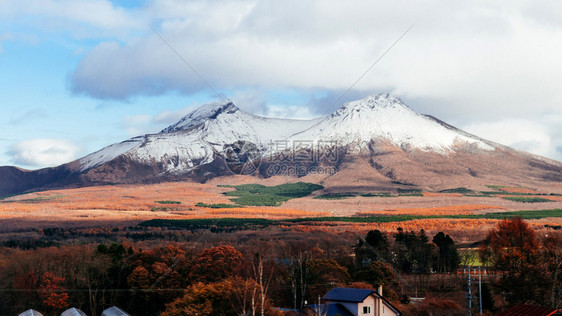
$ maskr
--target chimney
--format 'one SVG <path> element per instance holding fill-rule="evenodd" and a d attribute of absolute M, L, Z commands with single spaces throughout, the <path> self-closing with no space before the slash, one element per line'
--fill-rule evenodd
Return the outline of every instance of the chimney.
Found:
<path fill-rule="evenodd" d="M 378 289 L 377 291 L 380 296 L 383 296 L 383 288 L 381 284 L 380 286 L 379 284 Z"/>

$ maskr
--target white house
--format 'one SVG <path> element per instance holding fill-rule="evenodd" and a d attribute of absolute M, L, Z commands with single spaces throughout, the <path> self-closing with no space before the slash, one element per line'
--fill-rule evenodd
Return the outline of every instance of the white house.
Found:
<path fill-rule="evenodd" d="M 337 315 L 346 316 L 400 316 L 401 312 L 382 296 L 382 287 L 379 287 L 379 292 L 367 289 L 349 288 L 334 288 L 321 298 L 326 303 L 318 305 L 309 305 L 313 310 L 320 315 L 333 316 Z"/>

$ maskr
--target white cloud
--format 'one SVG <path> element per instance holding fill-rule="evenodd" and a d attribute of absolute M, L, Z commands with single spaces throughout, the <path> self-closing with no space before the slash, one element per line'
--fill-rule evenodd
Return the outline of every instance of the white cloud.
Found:
<path fill-rule="evenodd" d="M 281 106 L 269 105 L 267 107 L 267 112 L 263 115 L 267 117 L 280 118 L 307 119 L 311 119 L 319 116 L 311 113 L 311 109 L 307 107 L 301 106 L 291 105 L 287 106 L 285 105 Z"/>
<path fill-rule="evenodd" d="M 150 128 L 152 127 L 150 124 L 152 120 L 152 117 L 148 115 L 134 115 L 132 116 L 125 116 L 123 119 L 123 125 L 126 131 L 129 136 L 137 136 L 153 132 L 155 131 Z"/>
<path fill-rule="evenodd" d="M 15 24 L 26 23 L 25 28 L 36 27 L 41 31 L 59 32 L 63 31 L 79 38 L 97 38 L 106 36 L 125 38 L 139 30 L 144 30 L 146 18 L 142 11 L 136 10 L 127 10 L 113 5 L 110 1 L 102 0 L 83 0 L 79 1 L 67 0 L 7 0 L 0 2 L 0 17 L 5 22 L 9 21 Z M 30 26 L 29 21 L 34 21 Z"/>
<path fill-rule="evenodd" d="M 12 146 L 8 154 L 12 157 L 12 161 L 18 165 L 22 165 L 32 167 L 46 167 L 55 166 L 72 161 L 76 158 L 79 148 L 68 140 L 60 139 L 34 139 L 23 141 Z"/>
<path fill-rule="evenodd" d="M 562 51 L 562 42 L 554 39 L 562 37 L 561 25 L 538 24 L 544 13 L 529 2 L 508 5 L 487 2 L 450 4 L 435 0 L 403 4 L 359 1 L 348 3 L 333 1 L 304 2 L 300 1 L 194 1 L 171 1 L 155 2 L 145 8 L 145 15 L 151 15 L 161 34 L 171 46 L 217 89 L 237 90 L 252 87 L 262 89 L 304 89 L 345 90 L 388 48 L 411 23 L 418 21 L 415 26 L 371 72 L 355 88 L 365 91 L 390 91 L 403 97 L 414 99 L 436 99 L 447 106 L 429 112 L 454 110 L 454 114 L 474 118 L 484 111 L 495 117 L 510 115 L 524 118 L 530 111 L 556 109 L 562 101 L 562 92 L 556 84 L 562 81 L 562 66 L 557 52 Z M 100 98 L 124 99 L 136 95 L 153 95 L 175 90 L 188 94 L 208 89 L 157 35 L 151 34 L 142 38 L 135 37 L 125 43 L 103 42 L 86 54 L 71 78 L 73 90 Z M 535 8 L 529 14 L 524 10 Z"/>
<path fill-rule="evenodd" d="M 557 148 L 562 146 L 562 138 L 555 138 L 562 133 L 559 129 L 560 125 L 553 120 L 549 122 L 547 119 L 540 122 L 534 122 L 521 119 L 508 119 L 492 122 L 484 122 L 472 123 L 463 127 L 466 131 L 489 140 L 538 155 L 551 158 L 562 161 L 562 152 L 558 152 Z"/>
<path fill-rule="evenodd" d="M 186 115 L 194 110 L 197 107 L 191 106 L 174 111 L 166 110 L 158 114 L 152 119 L 153 123 L 158 124 L 164 124 L 169 125 L 173 124 L 177 122 Z"/>
<path fill-rule="evenodd" d="M 458 2 L 431 0 L 413 2 L 353 1 L 344 2 L 332 0 L 300 1 L 247 0 L 199 1 L 168 0 L 147 2 L 142 8 L 130 9 L 117 7 L 104 0 L 73 1 L 69 0 L 0 1 L 0 18 L 14 19 L 21 15 L 31 17 L 38 26 L 50 30 L 63 30 L 79 37 L 95 38 L 102 41 L 92 49 L 79 53 L 83 58 L 69 77 L 69 86 L 75 92 L 101 99 L 125 100 L 138 95 L 163 95 L 172 90 L 189 95 L 209 90 L 189 68 L 147 25 L 152 25 L 181 56 L 218 91 L 229 91 L 234 102 L 242 109 L 260 115 L 283 117 L 307 117 L 323 113 L 413 22 L 417 22 L 413 29 L 361 80 L 346 99 L 374 92 L 388 92 L 403 98 L 415 110 L 473 130 L 475 134 L 560 160 L 561 122 L 552 123 L 547 116 L 562 118 L 562 90 L 558 88 L 562 79 L 562 64 L 559 57 L 562 46 L 562 20 L 558 18 L 562 3 L 554 1 L 491 2 L 487 1 Z M 185 109 L 163 112 L 146 122 L 127 123 L 130 135 L 149 130 L 150 126 L 174 123 L 189 111 Z M 269 91 L 292 91 L 301 96 L 301 102 L 272 100 Z M 504 130 L 514 131 L 505 135 Z"/>

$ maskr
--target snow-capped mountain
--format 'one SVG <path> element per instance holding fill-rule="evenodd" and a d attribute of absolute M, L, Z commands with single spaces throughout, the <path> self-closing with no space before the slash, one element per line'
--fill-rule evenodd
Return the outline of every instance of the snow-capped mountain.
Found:
<path fill-rule="evenodd" d="M 80 170 L 85 171 L 110 161 L 120 155 L 125 155 L 136 161 L 147 164 L 158 163 L 161 167 L 163 173 L 181 173 L 189 171 L 201 165 L 210 163 L 215 159 L 215 155 L 223 155 L 228 146 L 239 141 L 243 141 L 255 144 L 260 151 L 266 152 L 272 141 L 289 139 L 293 135 L 314 124 L 316 120 L 305 121 L 297 120 L 267 118 L 253 115 L 240 110 L 231 101 L 220 103 L 211 103 L 203 106 L 188 114 L 178 122 L 166 128 L 157 134 L 151 134 L 134 138 L 118 144 L 112 145 L 92 154 L 80 159 Z"/>
<path fill-rule="evenodd" d="M 137 137 L 109 146 L 75 161 L 55 168 L 27 171 L 11 167 L 0 167 L 0 195 L 12 194 L 36 188 L 91 185 L 95 184 L 152 182 L 191 179 L 197 181 L 205 181 L 211 178 L 243 173 L 261 177 L 270 177 L 274 175 L 291 175 L 304 176 L 317 171 L 319 167 L 331 167 L 335 172 L 324 177 L 350 177 L 348 181 L 385 182 L 404 182 L 439 186 L 446 182 L 465 183 L 467 179 L 487 184 L 501 178 L 514 183 L 522 181 L 549 181 L 562 182 L 562 163 L 511 149 L 464 132 L 431 116 L 416 113 L 399 99 L 383 93 L 345 104 L 331 115 L 311 120 L 298 120 L 267 118 L 244 112 L 229 101 L 207 104 L 193 111 L 174 124 L 157 133 Z M 325 160 L 327 150 L 333 154 Z"/>
<path fill-rule="evenodd" d="M 162 173 L 185 173 L 201 165 L 208 164 L 214 160 L 216 155 L 224 155 L 228 145 L 241 141 L 253 144 L 264 155 L 274 154 L 282 149 L 291 150 L 296 142 L 328 142 L 337 146 L 352 146 L 356 150 L 366 149 L 370 141 L 382 139 L 402 148 L 412 150 L 431 151 L 445 155 L 453 151 L 456 145 L 467 144 L 486 150 L 495 150 L 493 146 L 473 136 L 451 128 L 429 117 L 415 113 L 399 99 L 385 94 L 368 96 L 364 99 L 347 103 L 330 116 L 312 120 L 297 120 L 266 118 L 246 113 L 235 106 L 232 102 L 212 103 L 203 106 L 188 114 L 178 122 L 166 128 L 159 133 L 133 138 L 124 142 L 107 147 L 80 160 L 80 170 L 85 171 L 96 167 L 114 159 L 121 155 L 125 155 L 135 161 L 146 164 L 158 163 Z M 284 146 L 279 148 L 282 141 Z"/>
<path fill-rule="evenodd" d="M 463 144 L 472 144 L 482 149 L 489 150 L 495 150 L 492 145 L 471 135 L 441 123 L 427 116 L 421 115 L 413 111 L 399 99 L 386 94 L 372 95 L 360 100 L 346 103 L 334 113 L 302 132 L 292 136 L 296 138 L 322 140 L 334 140 L 343 146 L 357 144 L 359 149 L 366 146 L 371 140 L 384 139 L 397 146 L 404 148 L 417 149 L 425 151 L 431 151 L 446 154 L 454 150 L 455 145 Z"/>

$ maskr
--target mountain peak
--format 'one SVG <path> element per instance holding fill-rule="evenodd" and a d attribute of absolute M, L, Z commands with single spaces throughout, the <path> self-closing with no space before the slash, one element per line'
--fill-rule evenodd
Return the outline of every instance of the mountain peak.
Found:
<path fill-rule="evenodd" d="M 383 93 L 379 94 L 372 94 L 362 99 L 345 103 L 345 104 L 333 114 L 337 116 L 344 115 L 352 111 L 360 112 L 364 111 L 379 110 L 390 108 L 397 109 L 406 109 L 411 111 L 411 109 L 398 98 L 390 95 L 387 93 Z"/>
<path fill-rule="evenodd" d="M 186 130 L 195 126 L 202 124 L 207 120 L 215 119 L 221 114 L 227 114 L 234 113 L 241 110 L 233 104 L 232 100 L 226 100 L 224 101 L 207 103 L 196 109 L 185 116 L 181 120 L 174 124 L 168 127 L 161 131 L 161 133 L 169 133 L 178 131 L 182 130 Z"/>

